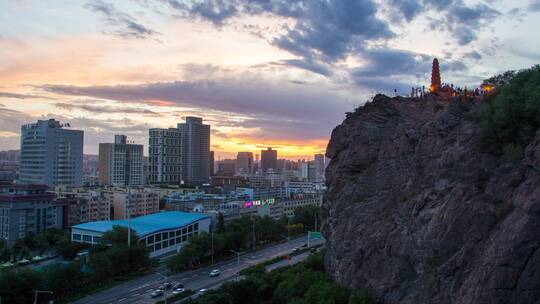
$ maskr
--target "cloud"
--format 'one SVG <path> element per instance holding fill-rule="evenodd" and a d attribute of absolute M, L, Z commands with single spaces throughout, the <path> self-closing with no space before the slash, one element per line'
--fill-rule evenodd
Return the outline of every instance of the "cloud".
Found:
<path fill-rule="evenodd" d="M 73 96 L 83 96 L 127 102 L 143 102 L 154 105 L 158 100 L 172 105 L 250 115 L 269 115 L 281 117 L 309 119 L 325 119 L 329 117 L 340 117 L 348 108 L 348 103 L 344 98 L 333 92 L 315 85 L 298 87 L 298 85 L 283 83 L 273 83 L 250 77 L 238 79 L 224 79 L 193 81 L 195 82 L 184 81 L 149 83 L 138 85 L 95 86 L 49 85 L 41 86 L 44 90 L 58 94 Z"/>
<path fill-rule="evenodd" d="M 283 60 L 276 62 L 270 64 L 282 65 L 294 67 L 305 70 L 328 77 L 332 75 L 332 71 L 331 66 L 320 62 L 316 62 L 312 60 L 308 59 L 290 59 L 286 60 Z"/>
<path fill-rule="evenodd" d="M 65 109 L 69 110 L 78 109 L 88 112 L 99 114 L 121 113 L 130 114 L 158 115 L 159 113 L 152 111 L 148 109 L 144 109 L 132 107 L 117 107 L 98 105 L 81 104 L 63 103 L 55 103 L 54 105 L 59 108 Z"/>
<path fill-rule="evenodd" d="M 481 59 L 482 59 L 482 55 L 478 52 L 476 51 L 472 51 L 467 53 L 462 56 L 467 59 L 469 59 L 477 61 Z"/>
<path fill-rule="evenodd" d="M 130 15 L 126 13 L 118 11 L 112 4 L 106 3 L 100 0 L 93 0 L 86 5 L 92 11 L 101 14 L 107 24 L 115 28 L 112 32 L 106 31 L 102 33 L 114 35 L 125 38 L 129 38 L 146 39 L 159 34 L 159 33 L 147 27 L 140 23 L 138 23 L 136 19 Z"/>
<path fill-rule="evenodd" d="M 42 98 L 48 98 L 42 96 L 27 94 L 22 94 L 6 92 L 0 92 L 0 97 L 10 98 L 19 99 L 25 99 Z"/>
<path fill-rule="evenodd" d="M 393 22 L 398 23 L 403 22 L 399 19 L 405 19 L 404 21 L 410 22 L 419 14 L 424 11 L 424 7 L 416 0 L 390 0 L 388 5 L 392 8 L 391 11 L 391 17 Z"/>
<path fill-rule="evenodd" d="M 530 11 L 536 12 L 540 12 L 540 0 L 531 0 L 531 1 L 528 7 Z"/>

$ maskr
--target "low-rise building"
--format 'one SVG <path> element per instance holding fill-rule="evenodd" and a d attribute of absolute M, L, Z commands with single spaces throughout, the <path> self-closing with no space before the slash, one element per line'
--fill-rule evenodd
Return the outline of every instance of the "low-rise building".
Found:
<path fill-rule="evenodd" d="M 48 187 L 44 185 L 20 184 L 14 184 L 10 182 L 0 182 L 0 238 L 4 240 L 10 246 L 17 240 L 33 234 L 37 234 L 49 229 L 54 228 L 61 229 L 63 224 L 63 206 L 55 200 L 56 194 L 47 192 Z"/>
<path fill-rule="evenodd" d="M 113 209 L 113 217 L 115 220 L 119 220 L 128 218 L 128 212 L 131 217 L 134 217 L 151 214 L 159 212 L 159 195 L 150 188 L 130 188 L 126 189 L 120 188 L 114 188 L 110 190 L 109 195 Z"/>
<path fill-rule="evenodd" d="M 179 251 L 186 243 L 189 238 L 202 232 L 209 232 L 211 222 L 211 218 L 209 215 L 197 213 L 191 213 L 172 211 L 174 212 L 162 212 L 130 219 L 131 220 L 119 220 L 91 222 L 72 226 L 71 241 L 95 244 L 99 243 L 104 233 L 113 229 L 114 226 L 129 227 L 138 235 L 138 242 L 147 246 L 151 258 L 161 256 Z"/>

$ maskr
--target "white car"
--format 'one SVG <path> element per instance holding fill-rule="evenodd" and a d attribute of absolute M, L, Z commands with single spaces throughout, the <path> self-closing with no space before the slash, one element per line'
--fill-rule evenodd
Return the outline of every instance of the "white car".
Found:
<path fill-rule="evenodd" d="M 184 292 L 186 290 L 183 288 L 175 288 L 172 293 L 174 295 L 176 295 Z"/>
<path fill-rule="evenodd" d="M 164 293 L 164 291 L 160 289 L 158 289 L 154 291 L 150 294 L 151 298 L 156 298 L 162 296 Z"/>
<path fill-rule="evenodd" d="M 204 295 L 207 291 L 207 289 L 200 289 L 198 293 L 200 294 L 198 295 Z"/>
<path fill-rule="evenodd" d="M 211 271 L 209 275 L 211 276 L 209 277 L 215 277 L 220 275 L 220 271 L 217 269 L 215 269 Z"/>

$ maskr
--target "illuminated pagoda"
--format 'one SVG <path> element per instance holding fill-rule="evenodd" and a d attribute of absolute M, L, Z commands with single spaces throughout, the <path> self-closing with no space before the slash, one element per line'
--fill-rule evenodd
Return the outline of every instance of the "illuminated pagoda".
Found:
<path fill-rule="evenodd" d="M 437 57 L 433 59 L 432 67 L 431 84 L 429 90 L 432 93 L 436 93 L 441 87 L 441 83 L 440 70 L 439 63 Z"/>

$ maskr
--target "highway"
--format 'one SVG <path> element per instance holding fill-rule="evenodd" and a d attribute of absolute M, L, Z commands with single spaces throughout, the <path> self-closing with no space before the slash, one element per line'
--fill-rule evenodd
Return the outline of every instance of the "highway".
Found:
<path fill-rule="evenodd" d="M 123 304 L 128 303 L 153 303 L 164 298 L 151 299 L 149 294 L 165 281 L 176 283 L 183 283 L 186 289 L 197 291 L 203 288 L 209 289 L 216 288 L 225 282 L 233 280 L 237 278 L 237 273 L 242 269 L 291 252 L 293 248 L 298 247 L 307 242 L 307 236 L 302 237 L 289 240 L 289 242 L 272 245 L 254 252 L 250 252 L 240 255 L 239 259 L 235 258 L 224 262 L 217 263 L 212 266 L 191 271 L 187 271 L 178 273 L 166 278 L 163 274 L 157 272 L 143 276 L 100 292 L 85 297 L 73 303 L 80 304 L 108 303 L 115 304 L 119 303 Z M 209 272 L 213 269 L 219 269 L 221 273 L 219 277 L 209 277 Z M 304 258 L 308 254 L 304 254 L 294 257 L 290 263 L 294 263 Z M 321 240 L 311 241 L 311 245 L 322 244 Z M 165 295 L 169 295 L 173 290 L 167 290 Z"/>

